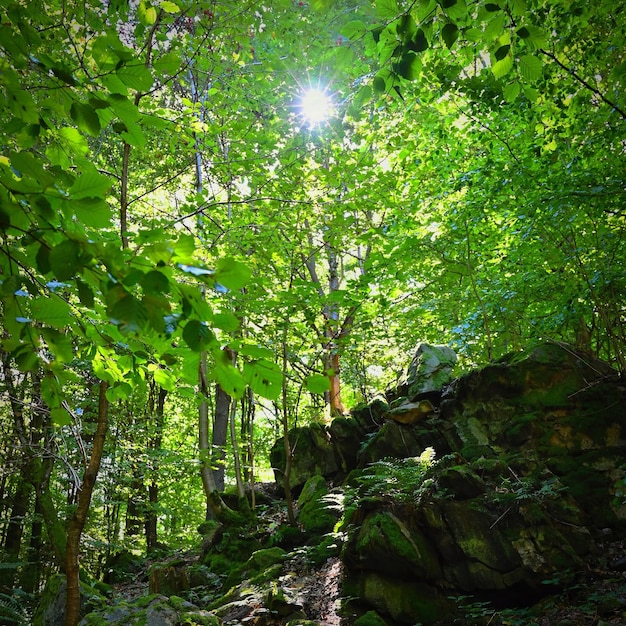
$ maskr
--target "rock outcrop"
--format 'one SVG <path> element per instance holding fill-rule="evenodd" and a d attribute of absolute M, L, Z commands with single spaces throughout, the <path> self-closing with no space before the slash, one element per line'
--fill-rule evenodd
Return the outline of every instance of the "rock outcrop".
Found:
<path fill-rule="evenodd" d="M 309 468 L 298 465 L 299 480 L 316 473 L 335 483 L 345 479 L 347 509 L 342 526 L 347 537 L 342 555 L 346 569 L 345 594 L 360 598 L 364 608 L 376 610 L 382 617 L 397 624 L 434 623 L 457 610 L 455 597 L 495 598 L 504 605 L 526 603 L 570 581 L 606 536 L 626 536 L 626 503 L 622 495 L 626 471 L 626 384 L 608 365 L 562 344 L 548 343 L 480 368 L 446 385 L 441 391 L 414 386 L 410 375 L 397 391 L 325 429 L 323 454 L 318 460 L 313 453 L 308 456 Z M 427 397 L 433 409 L 416 421 L 388 419 L 395 407 L 414 405 Z"/>

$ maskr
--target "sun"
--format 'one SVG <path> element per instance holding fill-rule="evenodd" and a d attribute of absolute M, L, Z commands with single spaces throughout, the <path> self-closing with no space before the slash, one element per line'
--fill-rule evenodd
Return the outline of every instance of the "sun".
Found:
<path fill-rule="evenodd" d="M 333 101 L 331 95 L 323 89 L 315 87 L 310 87 L 303 92 L 299 99 L 298 107 L 300 114 L 310 128 L 314 128 L 327 120 L 332 115 L 333 109 Z"/>

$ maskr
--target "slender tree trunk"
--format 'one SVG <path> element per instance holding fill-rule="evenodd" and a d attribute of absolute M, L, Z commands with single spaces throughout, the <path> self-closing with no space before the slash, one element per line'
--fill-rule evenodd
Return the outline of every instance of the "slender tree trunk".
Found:
<path fill-rule="evenodd" d="M 213 423 L 212 436 L 211 465 L 217 489 L 220 493 L 224 491 L 225 481 L 225 461 L 226 457 L 225 450 L 228 428 L 230 411 L 232 402 L 230 396 L 223 390 L 219 384 L 215 385 L 215 410 Z"/>
<path fill-rule="evenodd" d="M 31 525 L 31 530 L 29 544 L 26 558 L 27 564 L 23 569 L 20 578 L 20 584 L 24 592 L 32 594 L 38 592 L 41 575 L 41 553 L 43 545 L 43 528 L 41 507 L 39 498 L 36 498 L 34 516 Z"/>
<path fill-rule="evenodd" d="M 164 414 L 164 408 L 167 391 L 159 387 L 157 395 L 156 402 L 153 409 L 155 434 L 150 438 L 149 446 L 151 455 L 150 462 L 150 481 L 148 485 L 148 503 L 146 512 L 145 525 L 146 544 L 148 554 L 153 551 L 158 547 L 158 521 L 157 510 L 159 489 L 158 478 L 158 469 L 156 466 L 156 454 L 161 447 L 163 434 Z"/>
<path fill-rule="evenodd" d="M 246 393 L 242 399 L 241 405 L 242 415 L 242 419 L 241 423 L 242 437 L 245 442 L 245 449 L 244 466 L 243 470 L 244 480 L 250 484 L 250 495 L 251 493 L 250 505 L 253 511 L 256 505 L 255 498 L 255 467 L 254 444 L 254 411 L 255 411 L 253 391 L 248 387 Z"/>
<path fill-rule="evenodd" d="M 62 572 L 65 568 L 66 532 L 64 526 L 60 520 L 49 488 L 50 477 L 54 463 L 54 458 L 50 455 L 44 456 L 40 448 L 42 444 L 46 439 L 46 432 L 49 427 L 47 416 L 38 408 L 33 411 L 31 422 L 31 433 L 27 434 L 22 402 L 18 396 L 12 373 L 10 361 L 8 355 L 3 352 L 2 357 L 5 383 L 9 397 L 16 436 L 24 453 L 24 461 L 22 477 L 22 481 L 31 484 L 35 491 L 51 547 L 57 564 Z M 34 395 L 30 404 L 35 407 L 39 407 L 40 399 Z M 38 393 L 39 385 L 37 380 L 32 381 L 33 392 Z"/>
<path fill-rule="evenodd" d="M 287 389 L 287 380 L 286 376 L 288 363 L 287 344 L 287 326 L 283 332 L 282 361 L 283 374 L 282 387 L 282 408 L 281 412 L 282 418 L 282 426 L 285 457 L 284 480 L 284 488 L 288 519 L 292 526 L 296 526 L 293 498 L 290 483 L 290 479 L 292 464 L 292 452 L 289 437 L 289 408 Z"/>
<path fill-rule="evenodd" d="M 199 452 L 201 467 L 200 471 L 206 503 L 206 520 L 219 519 L 228 508 L 223 501 L 219 494 L 211 466 L 211 456 L 209 432 L 209 410 L 207 398 L 208 391 L 207 384 L 207 357 L 206 352 L 201 352 L 199 372 L 200 388 L 203 399 L 198 409 L 199 417 Z"/>
<path fill-rule="evenodd" d="M 77 626 L 80 615 L 80 598 L 79 565 L 80 543 L 82 534 L 88 515 L 92 495 L 103 454 L 108 424 L 108 402 L 106 395 L 108 384 L 102 380 L 99 386 L 98 413 L 97 426 L 90 458 L 83 477 L 76 508 L 69 522 L 66 552 L 66 562 L 65 569 L 67 585 L 65 626 Z"/>
<path fill-rule="evenodd" d="M 32 487 L 28 481 L 21 477 L 19 478 L 12 499 L 11 513 L 6 533 L 4 538 L 3 553 L 3 562 L 14 564 L 19 561 L 19 557 L 22 544 L 24 521 L 29 510 L 32 490 Z M 2 578 L 1 590 L 7 593 L 13 588 L 16 569 L 11 568 L 6 570 Z"/>

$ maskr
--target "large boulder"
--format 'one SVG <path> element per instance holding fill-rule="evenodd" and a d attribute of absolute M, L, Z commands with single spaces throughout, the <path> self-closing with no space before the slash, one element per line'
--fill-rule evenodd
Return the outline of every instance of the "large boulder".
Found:
<path fill-rule="evenodd" d="M 427 393 L 441 391 L 452 379 L 452 371 L 457 361 L 457 354 L 447 345 L 434 345 L 421 341 L 416 348 L 414 356 L 399 387 L 403 394 L 412 399 Z"/>
<path fill-rule="evenodd" d="M 599 538 L 609 533 L 617 539 L 626 537 L 626 506 L 620 494 L 626 477 L 626 384 L 608 365 L 563 344 L 546 343 L 464 375 L 445 388 L 440 408 L 414 425 L 388 421 L 361 448 L 357 459 L 360 470 L 350 476 L 352 498 L 344 522 L 348 537 L 342 555 L 347 569 L 346 590 L 359 596 L 366 606 L 398 624 L 435 623 L 453 610 L 449 596 L 496 598 L 501 605 L 515 605 L 554 590 L 555 581 L 566 585 L 589 557 L 599 551 Z"/>
<path fill-rule="evenodd" d="M 314 423 L 308 426 L 294 428 L 289 431 L 289 441 L 292 452 L 292 460 L 289 475 L 289 483 L 292 490 L 299 491 L 310 477 L 317 475 L 331 477 L 339 472 L 341 466 L 334 447 L 331 441 L 329 430 L 326 426 L 318 423 Z M 270 452 L 270 459 L 274 472 L 277 487 L 284 488 L 285 481 L 286 458 L 283 438 L 282 437 L 275 442 Z"/>

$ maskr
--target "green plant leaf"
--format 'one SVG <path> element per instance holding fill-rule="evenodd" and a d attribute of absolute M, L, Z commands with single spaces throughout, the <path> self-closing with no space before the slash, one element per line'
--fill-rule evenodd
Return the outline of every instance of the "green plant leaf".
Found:
<path fill-rule="evenodd" d="M 71 425 L 73 421 L 71 416 L 65 408 L 61 407 L 55 407 L 50 410 L 50 417 L 53 425 L 60 427 Z"/>
<path fill-rule="evenodd" d="M 320 374 L 309 375 L 305 380 L 305 384 L 308 390 L 312 393 L 319 394 L 323 394 L 330 390 L 330 382 L 328 377 Z"/>
<path fill-rule="evenodd" d="M 227 311 L 214 314 L 213 319 L 213 326 L 227 332 L 232 332 L 238 329 L 240 325 L 240 320 L 234 315 Z"/>
<path fill-rule="evenodd" d="M 254 393 L 270 400 L 274 400 L 278 398 L 282 390 L 282 373 L 279 367 L 272 362 L 265 359 L 262 359 L 244 364 L 244 376 L 246 381 Z"/>
<path fill-rule="evenodd" d="M 458 26 L 454 23 L 446 23 L 442 29 L 441 34 L 443 40 L 447 48 L 450 49 L 454 44 L 457 40 L 459 36 L 459 30 Z"/>
<path fill-rule="evenodd" d="M 235 367 L 229 364 L 218 364 L 213 371 L 213 374 L 216 380 L 227 394 L 234 398 L 241 398 L 246 388 L 246 383 L 242 375 Z"/>
<path fill-rule="evenodd" d="M 510 51 L 502 58 L 492 63 L 491 69 L 496 79 L 500 79 L 508 73 L 509 73 L 513 67 L 513 58 Z"/>
<path fill-rule="evenodd" d="M 533 55 L 522 55 L 519 60 L 519 69 L 521 74 L 524 79 L 530 82 L 540 79 L 542 75 L 543 65 L 542 61 L 537 57 Z"/>
<path fill-rule="evenodd" d="M 216 343 L 216 339 L 212 330 L 204 323 L 197 320 L 189 320 L 184 328 L 182 336 L 184 340 L 193 351 L 198 352 L 205 350 Z"/>
<path fill-rule="evenodd" d="M 386 20 L 392 18 L 396 18 L 400 12 L 398 5 L 396 0 L 376 0 L 376 13 L 379 18 Z"/>
<path fill-rule="evenodd" d="M 363 21 L 359 20 L 353 20 L 342 26 L 341 31 L 340 29 L 341 34 L 351 40 L 356 40 L 361 38 L 365 36 L 368 31 L 367 27 Z"/>
<path fill-rule="evenodd" d="M 73 102 L 70 109 L 70 115 L 72 119 L 82 131 L 92 136 L 96 137 L 100 134 L 101 130 L 100 120 L 95 110 L 91 107 L 78 102 Z"/>
<path fill-rule="evenodd" d="M 50 251 L 48 258 L 51 270 L 58 280 L 63 281 L 71 279 L 80 268 L 81 248 L 77 242 L 68 239 L 53 247 Z"/>
<path fill-rule="evenodd" d="M 61 297 L 54 296 L 40 296 L 32 300 L 31 305 L 31 315 L 35 320 L 58 329 L 64 328 L 71 320 L 71 310 L 68 304 Z"/>
<path fill-rule="evenodd" d="M 86 167 L 76 179 L 68 191 L 73 199 L 77 199 L 89 197 L 104 196 L 112 187 L 112 181 L 108 176 L 101 174 L 93 167 Z"/>
<path fill-rule="evenodd" d="M 218 261 L 214 277 L 216 282 L 231 290 L 238 290 L 244 287 L 248 282 L 251 276 L 251 271 L 248 265 L 233 258 L 227 257 L 223 257 Z"/>
<path fill-rule="evenodd" d="M 506 85 L 503 91 L 503 94 L 506 101 L 512 102 L 516 99 L 520 92 L 521 88 L 520 83 L 516 81 Z"/>
<path fill-rule="evenodd" d="M 170 289 L 170 283 L 168 278 L 161 271 L 155 270 L 151 270 L 144 275 L 140 281 L 140 283 L 145 293 L 150 294 L 159 295 L 169 293 Z"/>

